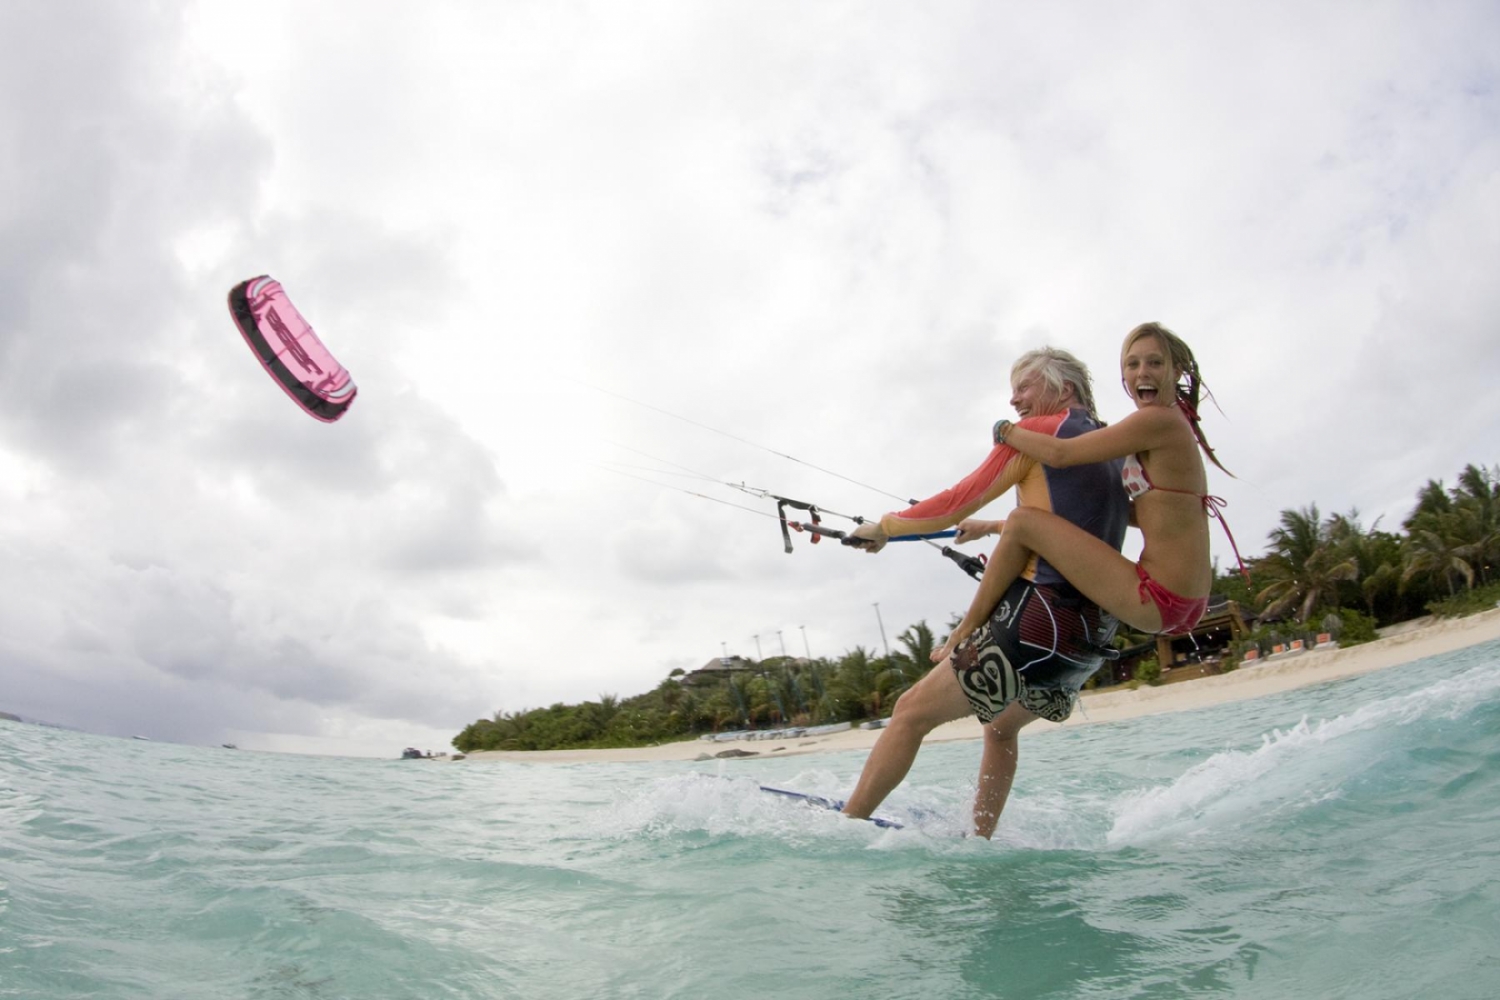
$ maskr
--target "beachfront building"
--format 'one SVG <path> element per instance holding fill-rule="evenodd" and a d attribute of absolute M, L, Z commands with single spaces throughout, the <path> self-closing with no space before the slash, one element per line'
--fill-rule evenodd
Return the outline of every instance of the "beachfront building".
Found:
<path fill-rule="evenodd" d="M 1211 596 L 1207 610 L 1191 633 L 1177 636 L 1158 635 L 1155 640 L 1158 663 L 1165 668 L 1220 658 L 1231 642 L 1248 634 L 1246 622 L 1237 602 L 1218 596 Z"/>
<path fill-rule="evenodd" d="M 713 658 L 701 667 L 688 673 L 679 680 L 682 685 L 690 687 L 706 683 L 713 683 L 727 678 L 736 673 L 753 671 L 761 668 L 756 662 L 740 656 L 736 655 Z"/>
<path fill-rule="evenodd" d="M 1238 603 L 1218 595 L 1212 595 L 1205 614 L 1190 633 L 1174 636 L 1156 635 L 1137 645 L 1122 649 L 1118 660 L 1106 662 L 1098 675 L 1101 686 L 1126 682 L 1134 678 L 1137 665 L 1153 657 L 1165 672 L 1215 662 L 1224 655 L 1230 643 L 1248 634 L 1249 627 Z"/>

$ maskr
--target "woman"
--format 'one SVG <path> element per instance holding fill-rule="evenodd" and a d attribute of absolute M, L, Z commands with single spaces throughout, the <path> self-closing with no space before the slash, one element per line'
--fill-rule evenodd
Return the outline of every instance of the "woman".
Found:
<path fill-rule="evenodd" d="M 995 427 L 995 440 L 1054 469 L 1124 457 L 1122 479 L 1132 502 L 1131 520 L 1146 538 L 1140 560 L 1133 564 L 1106 543 L 1048 512 L 1019 507 L 1008 519 L 968 613 L 933 660 L 939 663 L 986 621 L 1004 593 L 1035 553 L 1044 559 L 1091 600 L 1129 626 L 1151 633 L 1179 634 L 1190 632 L 1204 613 L 1212 580 L 1207 519 L 1218 514 L 1222 501 L 1207 494 L 1202 451 L 1222 470 L 1201 430 L 1196 409 L 1204 388 L 1189 345 L 1159 323 L 1146 323 L 1132 330 L 1125 340 L 1121 358 L 1122 383 L 1137 410 L 1114 425 L 1068 439 L 1041 434 L 1001 421 Z"/>

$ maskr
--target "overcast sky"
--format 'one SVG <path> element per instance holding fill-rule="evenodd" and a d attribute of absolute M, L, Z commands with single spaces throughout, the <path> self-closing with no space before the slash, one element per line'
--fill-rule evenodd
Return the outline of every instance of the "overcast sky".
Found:
<path fill-rule="evenodd" d="M 973 584 L 925 545 L 895 545 L 875 559 L 800 538 L 785 556 L 775 521 L 618 474 L 620 468 L 774 514 L 775 506 L 686 475 L 685 470 L 868 515 L 899 504 L 811 465 L 906 498 L 933 494 L 978 465 L 1007 406 L 1011 360 L 1043 343 L 1070 348 L 1093 367 L 1105 419 L 1128 412 L 1117 369 L 1121 337 L 1139 321 L 1161 320 L 1191 342 L 1224 413 L 1206 407 L 1205 430 L 1236 478 L 1210 476 L 1243 550 L 1257 555 L 1282 509 L 1313 504 L 1397 529 L 1423 482 L 1495 460 L 1500 431 L 1500 7 L 1493 3 L 1110 3 L 500 2 L 138 3 L 9 0 L 0 9 L 0 565 L 0 710 L 105 733 L 289 751 L 393 756 L 408 744 L 438 751 L 468 722 L 495 712 L 639 693 L 714 656 L 876 650 L 907 626 L 966 608 Z M 339 424 L 319 424 L 290 403 L 248 352 L 224 306 L 235 282 L 273 274 L 359 383 L 359 400 Z"/>

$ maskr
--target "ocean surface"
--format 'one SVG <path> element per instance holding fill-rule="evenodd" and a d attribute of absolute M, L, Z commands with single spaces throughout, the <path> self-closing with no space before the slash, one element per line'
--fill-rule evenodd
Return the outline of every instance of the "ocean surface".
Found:
<path fill-rule="evenodd" d="M 961 838 L 980 748 L 976 742 L 930 745 L 882 812 L 914 822 L 895 832 L 758 792 L 758 782 L 842 797 L 851 789 L 865 754 L 762 756 L 714 763 L 541 765 L 312 758 L 121 740 L 0 721 L 0 997 L 42 998 L 466 998 L 1124 998 L 1128 997 L 1489 998 L 1500 996 L 1500 644 L 1492 643 L 1345 681 L 1199 711 L 1023 736 L 1019 782 L 994 842 Z"/>

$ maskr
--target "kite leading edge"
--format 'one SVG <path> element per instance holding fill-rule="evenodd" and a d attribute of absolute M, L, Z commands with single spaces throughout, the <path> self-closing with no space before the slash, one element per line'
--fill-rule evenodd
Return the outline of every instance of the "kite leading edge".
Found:
<path fill-rule="evenodd" d="M 264 275 L 240 283 L 231 290 L 228 297 L 229 308 L 241 333 L 262 364 L 293 401 L 314 418 L 326 422 L 336 421 L 346 412 L 357 394 L 357 388 L 349 373 L 331 354 L 288 298 L 280 283 Z"/>

